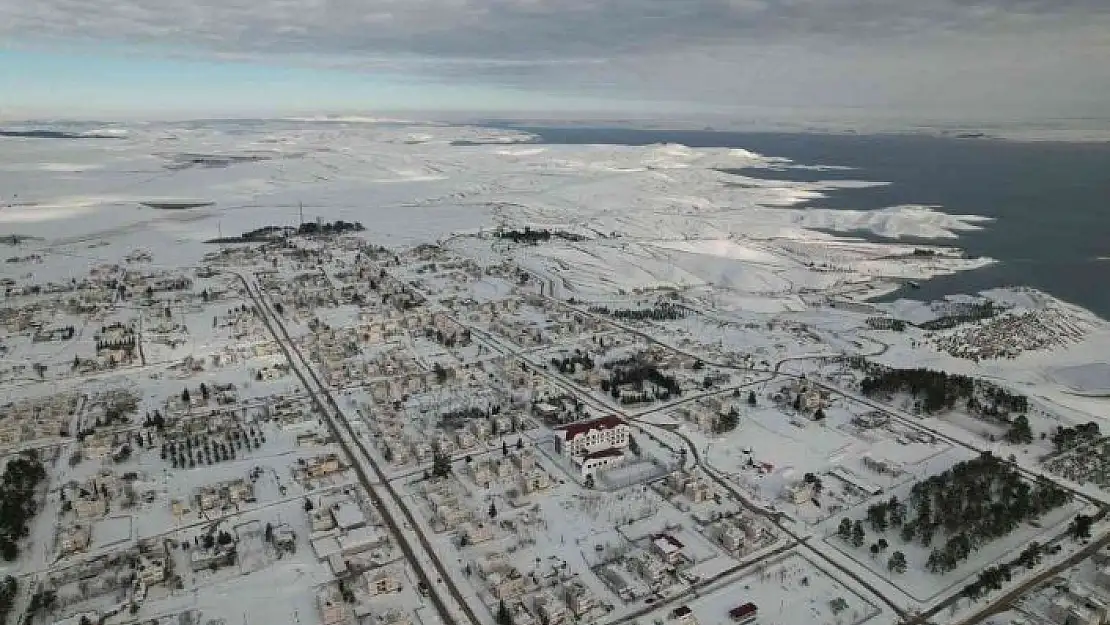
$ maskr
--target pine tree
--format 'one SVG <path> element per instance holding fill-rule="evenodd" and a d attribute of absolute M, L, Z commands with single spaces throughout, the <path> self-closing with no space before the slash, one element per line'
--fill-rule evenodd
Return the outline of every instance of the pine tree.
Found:
<path fill-rule="evenodd" d="M 865 532 L 861 521 L 857 520 L 853 525 L 851 539 L 852 545 L 857 548 L 861 547 L 865 541 Z"/>
<path fill-rule="evenodd" d="M 840 523 L 837 532 L 838 536 L 843 540 L 847 541 L 851 539 L 852 531 L 852 524 L 851 520 L 847 518 L 843 518 Z"/>
<path fill-rule="evenodd" d="M 905 572 L 907 568 L 907 562 L 904 553 L 900 551 L 894 551 L 891 555 L 888 561 L 887 566 L 889 570 L 895 573 L 901 574 Z"/>

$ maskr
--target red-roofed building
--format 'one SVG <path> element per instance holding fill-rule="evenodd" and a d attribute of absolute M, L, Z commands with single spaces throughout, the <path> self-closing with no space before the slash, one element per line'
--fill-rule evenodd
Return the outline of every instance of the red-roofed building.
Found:
<path fill-rule="evenodd" d="M 755 620 L 758 613 L 757 605 L 750 602 L 734 608 L 729 611 L 729 616 L 732 621 L 738 623 L 750 623 Z"/>
<path fill-rule="evenodd" d="M 617 417 L 612 415 L 593 420 L 573 423 L 556 428 L 556 449 L 565 455 L 574 456 L 581 456 L 610 449 L 622 449 L 628 446 L 630 435 L 630 428 L 624 421 Z"/>

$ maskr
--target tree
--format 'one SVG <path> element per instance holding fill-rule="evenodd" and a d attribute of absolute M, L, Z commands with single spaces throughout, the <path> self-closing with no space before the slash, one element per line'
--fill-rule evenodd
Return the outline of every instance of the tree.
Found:
<path fill-rule="evenodd" d="M 852 545 L 857 548 L 861 547 L 865 541 L 865 532 L 861 521 L 857 520 L 853 525 L 851 539 Z"/>
<path fill-rule="evenodd" d="M 185 388 L 182 393 L 181 396 L 182 402 L 188 404 L 190 401 L 190 394 L 188 388 Z"/>
<path fill-rule="evenodd" d="M 450 458 L 447 454 L 436 452 L 433 455 L 432 476 L 438 478 L 445 477 L 451 473 L 451 462 Z"/>
<path fill-rule="evenodd" d="M 851 520 L 847 518 L 843 518 L 838 526 L 837 535 L 843 540 L 847 541 L 851 539 L 852 531 L 852 524 Z"/>
<path fill-rule="evenodd" d="M 870 526 L 874 531 L 879 532 L 885 531 L 887 527 L 887 506 L 885 501 L 871 506 L 867 509 L 867 518 Z"/>
<path fill-rule="evenodd" d="M 872 557 L 876 557 L 880 553 L 881 549 L 878 543 L 872 543 L 869 549 Z"/>
<path fill-rule="evenodd" d="M 794 411 L 799 412 L 802 410 L 801 396 L 800 394 L 795 396 L 793 403 L 793 407 Z"/>
<path fill-rule="evenodd" d="M 1027 416 L 1022 414 L 1015 418 L 1005 436 L 1006 441 L 1017 444 L 1027 444 L 1033 442 L 1033 436 Z"/>
<path fill-rule="evenodd" d="M 516 443 L 516 448 L 519 452 L 519 450 L 523 450 L 524 446 L 524 444 L 522 438 L 518 438 L 517 445 Z M 632 445 L 632 440 L 630 437 L 630 448 Z"/>
<path fill-rule="evenodd" d="M 29 613 L 35 614 L 48 611 L 53 607 L 56 601 L 56 593 L 52 590 L 37 591 L 31 598 L 27 609 Z"/>
<path fill-rule="evenodd" d="M 747 401 L 750 406 L 757 406 L 757 399 L 754 390 L 749 392 Z"/>
<path fill-rule="evenodd" d="M 488 512 L 488 513 L 491 519 L 496 518 L 497 512 L 496 506 L 492 501 L 489 507 Z"/>
<path fill-rule="evenodd" d="M 889 571 L 899 574 L 901 574 L 905 572 L 907 568 L 907 562 L 904 553 L 900 551 L 894 551 L 889 558 L 887 565 Z"/>
<path fill-rule="evenodd" d="M 818 421 L 825 419 L 825 414 L 822 408 L 818 407 L 814 413 L 813 418 Z"/>
<path fill-rule="evenodd" d="M 1082 514 L 1078 514 L 1073 521 L 1069 528 L 1072 535 L 1076 540 L 1090 538 L 1091 534 L 1091 529 L 1094 519 L 1090 516 Z"/>
<path fill-rule="evenodd" d="M 499 603 L 496 619 L 497 625 L 512 625 L 512 617 L 503 599 Z"/>
<path fill-rule="evenodd" d="M 896 528 L 901 527 L 905 519 L 906 510 L 905 505 L 900 502 L 896 496 L 892 496 L 887 504 L 887 509 L 889 513 L 890 521 L 890 525 Z"/>
<path fill-rule="evenodd" d="M 9 538 L 5 537 L 0 537 L 0 556 L 2 556 L 5 561 L 12 562 L 19 556 L 19 550 L 17 544 Z"/>
<path fill-rule="evenodd" d="M 876 543 L 881 551 L 885 551 L 889 546 L 888 541 L 884 538 L 880 538 Z"/>

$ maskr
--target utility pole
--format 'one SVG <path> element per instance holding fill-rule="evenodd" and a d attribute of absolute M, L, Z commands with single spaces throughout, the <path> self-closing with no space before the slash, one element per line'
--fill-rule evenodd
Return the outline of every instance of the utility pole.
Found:
<path fill-rule="evenodd" d="M 303 213 L 303 202 L 298 202 L 299 208 L 299 226 L 303 226 L 304 222 Z"/>

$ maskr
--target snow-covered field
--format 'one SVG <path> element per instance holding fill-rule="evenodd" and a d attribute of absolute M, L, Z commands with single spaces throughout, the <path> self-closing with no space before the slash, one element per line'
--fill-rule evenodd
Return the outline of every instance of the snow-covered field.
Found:
<path fill-rule="evenodd" d="M 575 622 L 623 622 L 646 616 L 667 620 L 684 604 L 702 624 L 726 622 L 728 610 L 749 601 L 759 604 L 759 623 L 894 623 L 894 610 L 938 609 L 986 566 L 1011 557 L 1027 541 L 1057 539 L 1089 501 L 1110 502 L 1094 471 L 1050 475 L 1041 464 L 1059 428 L 1110 420 L 1110 325 L 1087 312 L 1034 290 L 1002 289 L 930 303 L 867 301 L 908 282 L 989 265 L 954 248 L 964 231 L 991 227 L 989 219 L 916 204 L 866 211 L 805 208 L 804 203 L 834 189 L 885 184 L 863 180 L 775 181 L 786 160 L 743 150 L 680 146 L 548 145 L 521 131 L 356 118 L 157 124 L 84 129 L 81 139 L 0 138 L 0 240 L 6 243 L 0 341 L 0 445 L 8 462 L 23 450 L 41 452 L 49 475 L 23 552 L 0 569 L 21 579 L 18 611 L 49 586 L 63 600 L 42 618 L 110 614 L 108 622 L 208 623 L 388 624 L 440 622 L 417 572 L 459 591 L 483 623 L 495 621 L 503 600 L 521 623 L 540 610 L 571 608 L 568 588 L 584 592 Z M 1031 478 L 1050 478 L 1082 495 L 1073 505 L 988 545 L 948 576 L 922 572 L 926 550 L 906 546 L 911 571 L 893 580 L 884 562 L 836 541 L 838 520 L 984 451 L 1009 458 Z M 863 397 L 855 357 L 898 368 L 931 368 L 977 377 L 1027 397 L 1032 442 L 1008 442 L 1009 421 L 981 419 L 959 402 L 943 413 L 920 415 L 908 393 L 881 400 Z M 636 458 L 587 481 L 538 415 L 554 410 L 560 420 L 619 415 L 639 440 Z M 162 544 L 178 572 L 140 584 L 114 572 L 91 588 L 80 566 L 124 566 Z M 231 239 L 257 229 L 341 221 L 364 225 L 356 234 L 281 238 L 263 250 Z M 385 580 L 349 574 L 344 543 L 391 532 L 380 513 L 392 505 L 410 512 L 390 541 L 348 559 L 390 572 Z M 307 392 L 332 391 L 361 451 L 349 458 L 327 431 Z M 682 390 L 660 395 L 661 381 L 611 383 L 606 365 L 626 358 L 651 367 Z M 232 561 L 196 562 L 195 553 L 218 536 L 237 547 Z M 429 537 L 408 563 L 397 548 L 400 535 Z M 326 527 L 354 506 L 367 517 L 340 529 Z M 291 531 L 293 549 L 277 548 L 267 524 Z M 370 510 L 366 488 L 385 499 L 386 483 L 398 496 Z M 665 496 L 661 483 L 679 467 L 685 480 Z M 224 501 L 238 482 L 251 483 L 249 498 Z M 343 466 L 381 467 L 369 481 Z M 430 475 L 445 457 L 454 475 Z M 535 453 L 535 466 L 525 471 L 524 449 Z M 886 242 L 854 238 L 863 231 Z"/>

